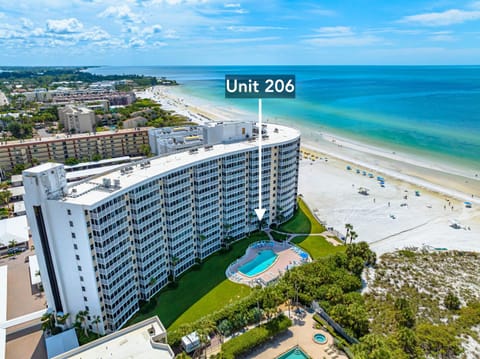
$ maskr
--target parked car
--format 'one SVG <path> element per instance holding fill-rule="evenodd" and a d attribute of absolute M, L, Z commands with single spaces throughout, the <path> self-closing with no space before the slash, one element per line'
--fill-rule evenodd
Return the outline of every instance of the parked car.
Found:
<path fill-rule="evenodd" d="M 25 247 L 12 247 L 14 248 L 10 248 L 7 250 L 7 254 L 14 254 L 23 252 L 27 250 L 27 248 Z"/>

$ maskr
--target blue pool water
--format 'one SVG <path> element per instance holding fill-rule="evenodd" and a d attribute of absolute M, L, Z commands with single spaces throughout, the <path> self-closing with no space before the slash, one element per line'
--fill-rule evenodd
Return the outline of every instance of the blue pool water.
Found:
<path fill-rule="evenodd" d="M 276 358 L 279 359 L 307 359 L 310 357 L 302 351 L 300 347 L 295 347 L 278 357 Z"/>
<path fill-rule="evenodd" d="M 278 256 L 271 250 L 263 250 L 258 252 L 257 256 L 253 259 L 240 267 L 239 266 L 239 271 L 243 274 L 250 277 L 255 276 L 264 271 L 272 265 L 275 261 Z"/>
<path fill-rule="evenodd" d="M 314 341 L 319 344 L 323 344 L 326 343 L 327 339 L 326 338 L 323 334 L 319 333 L 318 333 L 314 335 Z"/>

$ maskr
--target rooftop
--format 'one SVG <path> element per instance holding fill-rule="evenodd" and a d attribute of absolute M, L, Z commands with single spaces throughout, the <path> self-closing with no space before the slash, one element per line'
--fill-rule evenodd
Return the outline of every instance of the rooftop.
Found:
<path fill-rule="evenodd" d="M 29 240 L 28 225 L 27 220 L 25 215 L 19 216 L 0 220 L 0 246 L 7 246 L 11 240 L 15 240 L 18 244 Z"/>
<path fill-rule="evenodd" d="M 166 331 L 159 319 L 156 316 L 101 338 L 55 357 L 55 359 L 73 358 L 80 359 L 97 359 L 104 358 L 127 359 L 133 358 L 138 359 L 148 359 L 152 358 L 165 359 L 170 359 L 174 358 L 174 353 L 168 345 L 163 343 L 166 338 Z"/>
<path fill-rule="evenodd" d="M 197 150 L 181 152 L 165 156 L 161 156 L 150 159 L 146 162 L 136 162 L 138 163 L 125 166 L 131 168 L 123 172 L 119 169 L 112 171 L 103 173 L 98 176 L 83 182 L 70 185 L 68 189 L 68 195 L 62 200 L 69 203 L 89 206 L 108 198 L 112 193 L 117 192 L 125 191 L 134 186 L 146 181 L 152 177 L 161 175 L 191 165 L 196 162 L 203 160 L 214 159 L 225 155 L 258 148 L 258 139 L 254 141 L 245 141 L 228 144 L 222 144 L 201 148 Z M 278 145 L 299 137 L 300 133 L 294 129 L 277 125 L 267 125 L 268 135 L 262 141 L 262 146 Z"/>

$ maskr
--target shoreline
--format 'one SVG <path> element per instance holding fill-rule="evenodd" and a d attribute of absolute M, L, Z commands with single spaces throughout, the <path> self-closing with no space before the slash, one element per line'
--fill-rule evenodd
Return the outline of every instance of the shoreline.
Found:
<path fill-rule="evenodd" d="M 404 153 L 397 153 L 388 149 L 375 146 L 325 132 L 316 132 L 316 140 L 304 135 L 307 129 L 287 123 L 283 120 L 278 123 L 299 129 L 302 134 L 302 146 L 324 155 L 330 156 L 349 164 L 367 168 L 387 176 L 457 199 L 474 203 L 480 204 L 480 173 L 476 173 L 474 169 L 467 170 L 453 167 L 447 163 L 438 164 L 434 163 L 427 163 L 428 159 L 422 158 L 418 159 Z M 237 108 L 227 108 L 216 105 L 210 101 L 184 93 L 183 89 L 164 86 L 158 86 L 146 90 L 143 94 L 160 103 L 166 108 L 191 117 L 193 121 L 201 124 L 209 120 L 216 121 L 229 121 L 236 120 L 257 121 L 257 115 Z"/>
<path fill-rule="evenodd" d="M 456 170 L 425 164 L 425 159 L 409 158 L 404 161 L 405 154 L 389 154 L 387 150 L 325 133 L 316 141 L 304 136 L 305 130 L 297 127 L 302 133 L 301 159 L 299 169 L 298 191 L 311 209 L 314 215 L 328 226 L 345 235 L 345 223 L 351 223 L 359 236 L 357 241 L 366 241 L 378 255 L 404 248 L 449 249 L 468 251 L 480 251 L 480 180 Z M 233 108 L 223 108 L 208 101 L 183 94 L 179 91 L 164 88 L 147 91 L 142 94 L 158 102 L 167 109 L 186 115 L 199 124 L 209 121 L 230 121 L 234 120 L 257 121 L 256 115 Z M 376 178 L 379 174 L 385 178 L 385 185 L 381 187 Z M 360 187 L 369 188 L 369 195 L 363 195 L 359 193 Z M 465 208 L 464 201 L 473 202 L 473 208 Z M 372 172 L 373 178 L 363 175 L 361 171 Z"/>

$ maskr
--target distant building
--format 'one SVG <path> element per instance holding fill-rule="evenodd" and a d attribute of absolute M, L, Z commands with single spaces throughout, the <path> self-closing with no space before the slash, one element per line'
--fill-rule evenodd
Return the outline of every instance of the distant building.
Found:
<path fill-rule="evenodd" d="M 96 120 L 94 111 L 85 107 L 80 107 L 70 105 L 58 109 L 59 120 L 63 125 L 66 132 L 71 133 L 78 133 L 93 132 L 96 127 Z"/>
<path fill-rule="evenodd" d="M 157 316 L 156 316 L 130 326 L 124 329 L 106 336 L 54 357 L 53 359 L 93 359 L 104 358 L 127 359 L 133 358 L 140 359 L 148 359 L 152 358 L 165 359 L 173 359 L 175 354 L 167 343 L 167 332 L 163 325 Z"/>
<path fill-rule="evenodd" d="M 143 126 L 147 123 L 148 120 L 145 118 L 141 116 L 136 116 L 138 117 L 131 118 L 127 120 L 123 121 L 123 128 L 135 128 Z"/>
<path fill-rule="evenodd" d="M 143 154 L 143 147 L 148 144 L 148 128 L 143 128 L 137 130 L 129 129 L 86 134 L 62 135 L 47 138 L 5 142 L 0 145 L 0 168 L 6 171 L 11 171 L 17 164 L 29 166 L 36 164 L 50 161 L 63 162 L 68 158 L 89 159 L 98 154 L 104 159 L 125 156 L 138 156 Z"/>

